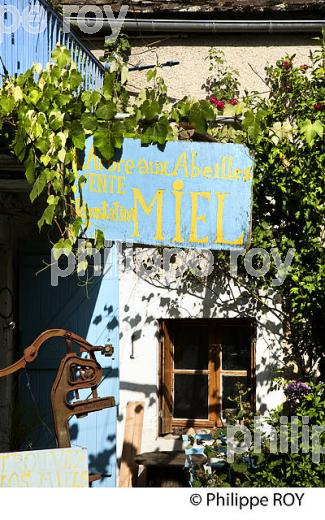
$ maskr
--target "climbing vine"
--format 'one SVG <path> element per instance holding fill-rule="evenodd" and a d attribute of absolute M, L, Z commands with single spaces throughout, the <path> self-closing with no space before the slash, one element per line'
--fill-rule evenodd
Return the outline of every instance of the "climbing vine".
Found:
<path fill-rule="evenodd" d="M 201 138 L 223 142 L 246 143 L 255 155 L 255 170 L 252 247 L 276 248 L 284 258 L 289 248 L 295 249 L 294 263 L 284 283 L 278 290 L 287 318 L 288 340 L 304 374 L 310 374 L 322 355 L 324 289 L 324 147 L 323 142 L 325 119 L 325 49 L 323 41 L 319 51 L 311 52 L 309 64 L 295 64 L 295 56 L 287 56 L 266 70 L 267 97 L 245 92 L 240 96 L 239 74 L 226 66 L 222 53 L 212 49 L 209 56 L 211 76 L 206 83 L 207 99 L 196 100 L 187 96 L 176 102 L 170 101 L 165 83 L 159 75 L 159 66 L 147 73 L 147 86 L 135 95 L 128 90 L 128 62 L 131 47 L 123 36 L 115 49 L 109 49 L 109 67 L 101 90 L 91 92 L 83 88 L 81 77 L 66 48 L 58 46 L 53 52 L 52 61 L 44 69 L 38 64 L 16 78 L 4 78 L 0 93 L 0 129 L 1 145 L 18 158 L 25 166 L 26 177 L 31 186 L 30 198 L 33 203 L 38 197 L 44 200 L 44 210 L 38 222 L 39 229 L 48 226 L 55 227 L 57 235 L 53 243 L 58 252 L 74 250 L 78 237 L 84 237 L 87 249 L 87 225 L 75 212 L 76 191 L 82 199 L 82 188 L 87 178 L 78 175 L 78 166 L 87 136 L 93 135 L 95 148 L 104 161 L 110 161 L 122 146 L 124 137 L 139 138 L 145 144 L 156 143 L 163 145 L 167 140 Z M 259 288 L 271 289 L 274 272 L 248 282 L 242 265 L 239 277 L 246 288 L 250 285 L 250 294 L 258 294 Z M 225 253 L 217 253 L 218 270 L 229 273 L 229 259 Z M 96 230 L 95 245 L 99 250 L 104 244 L 103 232 Z M 85 268 L 84 259 L 77 268 L 80 272 Z"/>

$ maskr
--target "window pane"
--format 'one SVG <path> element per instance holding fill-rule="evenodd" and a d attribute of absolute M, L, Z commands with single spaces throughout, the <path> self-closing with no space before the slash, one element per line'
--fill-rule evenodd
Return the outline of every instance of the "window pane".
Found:
<path fill-rule="evenodd" d="M 247 388 L 247 377 L 243 376 L 230 376 L 222 375 L 222 409 L 231 409 L 235 408 L 235 403 L 229 400 L 238 396 L 238 390 L 235 385 L 239 383 L 244 386 L 244 390 L 248 389 Z"/>
<path fill-rule="evenodd" d="M 174 369 L 187 369 L 206 370 L 208 367 L 208 331 L 207 327 L 201 326 L 189 326 L 181 325 L 176 329 L 174 340 Z"/>
<path fill-rule="evenodd" d="M 250 356 L 251 336 L 249 327 L 240 327 L 236 326 L 232 327 L 221 327 L 222 360 L 222 370 L 248 370 L 249 366 Z"/>
<path fill-rule="evenodd" d="M 185 375 L 175 374 L 174 379 L 174 418 L 197 419 L 208 419 L 208 375 Z"/>

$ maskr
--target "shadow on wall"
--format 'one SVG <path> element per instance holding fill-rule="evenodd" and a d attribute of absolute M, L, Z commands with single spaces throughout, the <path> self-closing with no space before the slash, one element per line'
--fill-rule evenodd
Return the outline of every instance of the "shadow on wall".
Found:
<path fill-rule="evenodd" d="M 256 368 L 256 382 L 258 389 L 256 406 L 263 413 L 266 409 L 266 405 L 263 401 L 263 396 L 274 390 L 273 380 L 279 370 L 285 371 L 288 377 L 293 376 L 288 367 L 288 362 L 290 358 L 290 351 L 286 345 L 282 324 L 284 316 L 279 304 L 279 297 L 275 292 L 264 297 L 254 298 L 246 286 L 236 286 L 224 273 L 216 271 L 206 279 L 192 276 L 167 281 L 157 276 L 151 277 L 148 272 L 140 278 L 133 272 L 130 282 L 133 288 L 131 298 L 125 306 L 122 321 L 128 325 L 134 342 L 140 338 L 146 325 L 150 324 L 157 319 L 172 319 L 191 318 L 195 319 L 240 318 L 254 319 L 257 324 L 257 340 L 265 344 L 271 356 L 266 355 L 259 359 Z M 152 406 L 157 400 L 157 388 L 150 385 L 139 385 L 122 381 L 120 389 L 132 392 L 142 392 Z M 185 300 L 192 296 L 190 307 Z M 151 258 L 152 250 L 147 250 L 147 257 Z M 159 340 L 159 330 L 157 326 L 156 336 Z"/>
<path fill-rule="evenodd" d="M 199 33 L 196 35 L 183 35 L 179 36 L 169 35 L 165 38 L 157 42 L 157 38 L 152 38 L 152 43 L 150 37 L 146 42 L 147 46 L 155 42 L 154 48 L 177 47 L 214 47 L 221 48 L 226 47 L 235 48 L 250 47 L 255 48 L 262 47 L 281 47 L 285 48 L 290 47 L 300 48 L 303 45 L 311 48 L 319 45 L 312 36 L 306 33 L 302 38 L 301 34 L 283 34 L 279 33 L 269 34 L 264 33 L 262 34 L 245 32 L 238 34 L 233 33 L 229 34 L 205 34 Z"/>

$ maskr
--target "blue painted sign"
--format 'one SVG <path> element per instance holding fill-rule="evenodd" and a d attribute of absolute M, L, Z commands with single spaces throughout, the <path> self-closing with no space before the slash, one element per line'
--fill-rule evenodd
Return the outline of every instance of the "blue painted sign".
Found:
<path fill-rule="evenodd" d="M 189 248 L 228 249 L 246 249 L 249 244 L 251 221 L 253 161 L 247 148 L 243 145 L 178 141 L 167 142 L 163 148 L 154 145 L 142 146 L 139 140 L 125 139 L 121 153 L 108 164 L 103 164 L 94 151 L 93 140 L 89 138 L 86 145 L 84 161 L 79 173 L 88 180 L 83 188 L 84 202 L 80 204 L 80 198 L 75 199 L 77 214 L 85 219 L 87 202 L 90 220 L 90 235 L 97 228 L 104 232 L 105 238 L 117 241 L 139 243 L 149 245 Z"/>

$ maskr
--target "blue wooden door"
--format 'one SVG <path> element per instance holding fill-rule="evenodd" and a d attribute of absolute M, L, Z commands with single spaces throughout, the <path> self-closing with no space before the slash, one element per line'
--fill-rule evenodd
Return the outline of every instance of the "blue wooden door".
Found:
<path fill-rule="evenodd" d="M 110 249 L 103 275 L 99 277 L 94 277 L 86 287 L 81 285 L 77 277 L 72 275 L 60 279 L 57 287 L 51 286 L 51 278 L 49 268 L 39 272 L 44 266 L 43 260 L 49 260 L 41 246 L 22 250 L 20 254 L 19 296 L 19 317 L 18 326 L 20 347 L 21 351 L 27 346 L 42 332 L 51 328 L 64 328 L 77 333 L 96 346 L 112 342 L 114 349 L 113 358 L 106 358 L 97 353 L 97 358 L 104 370 L 104 377 L 99 389 L 99 396 L 115 396 L 116 407 L 92 413 L 81 419 L 72 418 L 69 425 L 72 446 L 82 446 L 88 449 L 90 471 L 107 475 L 100 481 L 94 482 L 94 486 L 114 487 L 116 468 L 116 428 L 119 380 L 118 366 L 119 356 L 118 348 L 119 334 L 118 311 L 118 284 L 117 253 L 115 245 Z M 40 353 L 37 359 L 19 374 L 17 409 L 16 414 L 19 419 L 21 428 L 21 447 L 25 448 L 40 449 L 55 446 L 50 406 L 50 391 L 61 358 L 65 351 L 63 341 L 54 338 L 49 341 Z M 87 398 L 88 391 L 80 394 L 81 399 Z"/>

